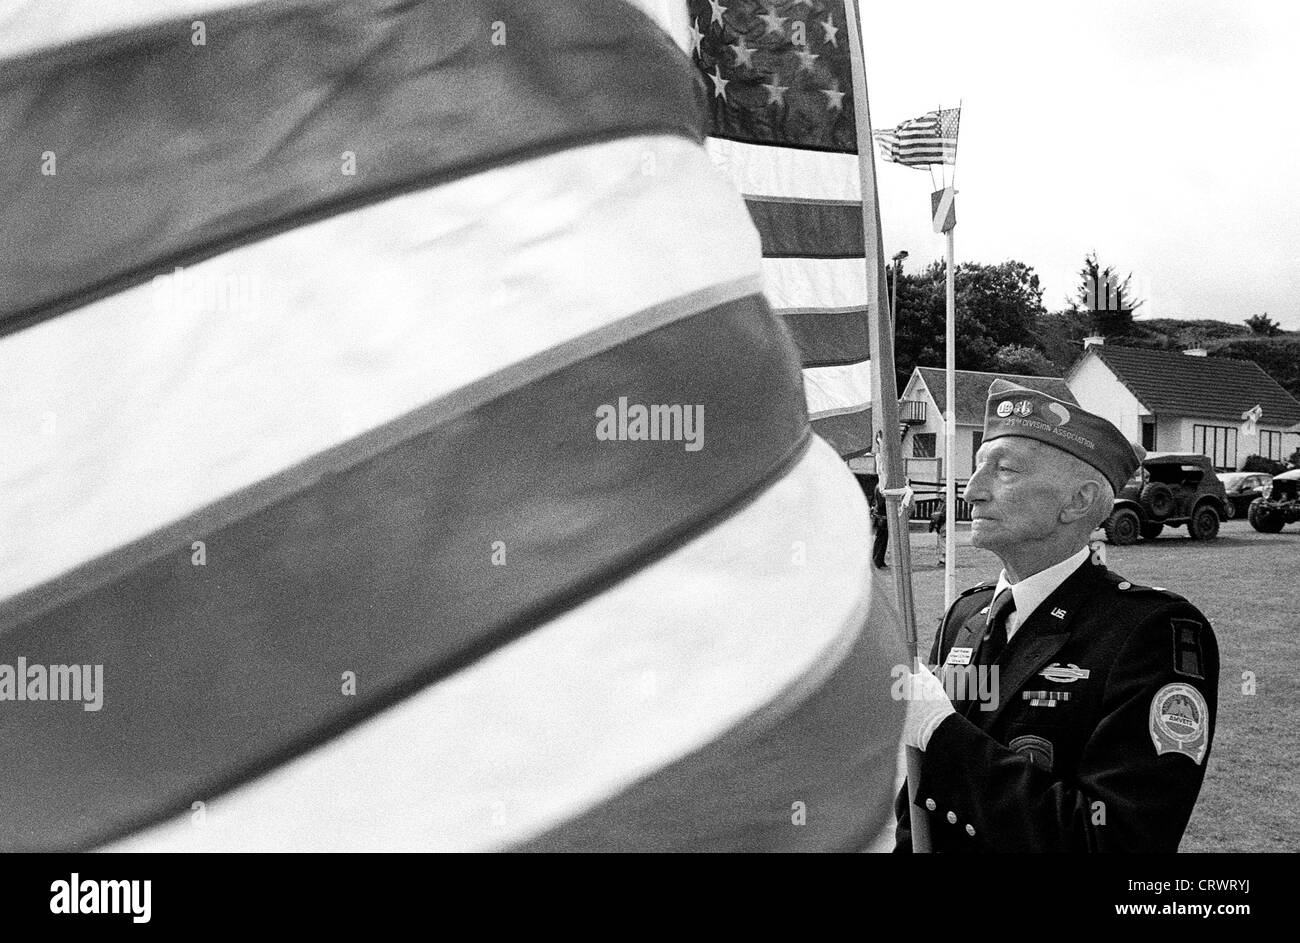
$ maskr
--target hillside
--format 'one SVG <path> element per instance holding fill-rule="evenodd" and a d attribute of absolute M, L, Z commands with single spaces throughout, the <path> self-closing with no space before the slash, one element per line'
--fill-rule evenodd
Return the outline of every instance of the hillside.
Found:
<path fill-rule="evenodd" d="M 1107 337 L 1107 344 L 1150 349 L 1180 350 L 1198 346 L 1206 348 L 1209 355 L 1254 361 L 1294 396 L 1300 399 L 1300 332 L 1284 332 L 1272 337 L 1254 334 L 1245 325 L 1213 320 L 1155 318 L 1133 321 L 1130 330 L 1120 335 Z M 1085 311 L 1065 311 L 1044 315 L 1038 319 L 1034 340 L 1056 369 L 1063 373 L 1080 355 L 1084 337 L 1091 333 L 1091 316 Z"/>

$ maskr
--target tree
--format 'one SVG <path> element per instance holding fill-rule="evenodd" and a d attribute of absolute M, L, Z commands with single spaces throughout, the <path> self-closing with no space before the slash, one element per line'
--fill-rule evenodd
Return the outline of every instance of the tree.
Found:
<path fill-rule="evenodd" d="M 1284 335 L 1271 338 L 1248 336 L 1216 344 L 1209 349 L 1210 356 L 1253 361 L 1267 374 L 1293 396 L 1300 397 L 1300 338 L 1293 335 Z"/>
<path fill-rule="evenodd" d="M 1078 272 L 1080 280 L 1076 298 L 1070 301 L 1072 311 L 1083 310 L 1091 312 L 1093 329 L 1100 335 L 1108 337 L 1125 337 L 1133 332 L 1133 314 L 1146 300 L 1137 298 L 1130 287 L 1132 272 L 1121 279 L 1116 268 L 1110 264 L 1102 268 L 1095 250 L 1086 255 L 1083 266 Z"/>
<path fill-rule="evenodd" d="M 1266 312 L 1262 314 L 1253 316 L 1245 320 L 1246 326 L 1251 330 L 1252 334 L 1268 337 L 1278 336 L 1282 331 L 1281 325 L 1272 320 Z"/>
<path fill-rule="evenodd" d="M 955 273 L 957 360 L 958 369 L 993 371 L 1002 370 L 998 358 L 1000 348 L 1021 345 L 1032 336 L 1042 312 L 1042 289 L 1038 277 L 1030 266 L 1011 260 L 999 264 L 961 263 Z M 899 282 L 895 336 L 895 356 L 901 388 L 915 366 L 943 366 L 946 311 L 946 263 L 939 259 L 916 274 L 905 274 Z"/>
<path fill-rule="evenodd" d="M 1052 365 L 1054 374 L 1062 375 L 1082 354 L 1084 338 L 1093 332 L 1091 313 L 1068 309 L 1058 312 L 1049 313 L 1038 319 L 1038 324 L 1031 338 L 1038 349 L 1042 350 Z"/>

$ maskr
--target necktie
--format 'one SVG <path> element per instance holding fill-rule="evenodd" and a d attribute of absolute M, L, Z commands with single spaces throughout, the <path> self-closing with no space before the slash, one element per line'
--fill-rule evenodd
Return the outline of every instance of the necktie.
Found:
<path fill-rule="evenodd" d="M 988 615 L 987 627 L 981 649 L 980 661 L 988 665 L 996 662 L 1007 642 L 1006 621 L 1010 614 L 1016 610 L 1013 592 L 1008 588 L 998 595 L 991 606 Z"/>

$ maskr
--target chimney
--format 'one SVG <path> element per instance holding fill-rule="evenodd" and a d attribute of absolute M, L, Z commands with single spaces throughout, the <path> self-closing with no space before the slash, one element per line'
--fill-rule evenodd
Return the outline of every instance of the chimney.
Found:
<path fill-rule="evenodd" d="M 1208 353 L 1207 348 L 1196 347 L 1198 348 L 1190 348 L 1184 351 L 1184 355 L 1192 357 L 1206 357 Z"/>
<path fill-rule="evenodd" d="M 1090 347 L 1095 346 L 1100 346 L 1104 345 L 1105 337 L 1101 335 L 1091 335 L 1083 338 L 1083 345 L 1085 350 Z"/>

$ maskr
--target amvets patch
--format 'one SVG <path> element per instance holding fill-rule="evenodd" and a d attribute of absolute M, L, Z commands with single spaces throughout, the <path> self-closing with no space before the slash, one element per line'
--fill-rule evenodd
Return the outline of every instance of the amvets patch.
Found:
<path fill-rule="evenodd" d="M 1209 734 L 1209 713 L 1207 704 L 1201 693 L 1189 684 L 1172 683 L 1161 688 L 1152 699 L 1149 718 L 1149 730 L 1158 755 L 1168 752 L 1182 753 L 1198 764 L 1202 763 L 1207 750 Z"/>

